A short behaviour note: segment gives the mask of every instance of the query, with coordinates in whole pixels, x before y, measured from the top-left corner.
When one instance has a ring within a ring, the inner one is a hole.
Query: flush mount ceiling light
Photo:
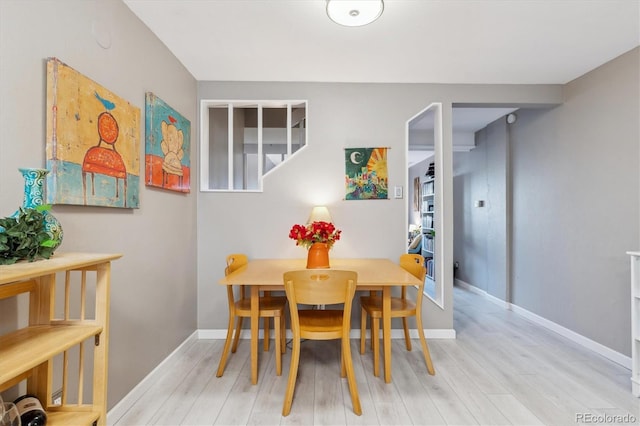
[[[331,20],[341,25],[353,27],[366,25],[376,20],[383,13],[384,5],[382,0],[327,0],[327,14]]]

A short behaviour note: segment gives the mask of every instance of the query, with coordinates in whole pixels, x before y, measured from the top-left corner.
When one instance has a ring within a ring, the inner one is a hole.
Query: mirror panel
[[[438,238],[442,233],[442,226],[440,216],[441,208],[437,205],[443,196],[436,191],[440,187],[435,169],[437,153],[442,150],[442,105],[438,103],[433,103],[407,121],[408,167],[419,168],[418,176],[419,182],[410,182],[416,192],[410,200],[409,212],[407,228],[410,234],[422,235],[421,244],[412,251],[410,246],[408,252],[415,252],[422,255],[425,259],[425,265],[427,269],[427,275],[425,279],[424,294],[443,308],[443,280],[438,274],[442,269],[442,253],[438,251],[442,245]],[[412,206],[415,202],[417,209]]]

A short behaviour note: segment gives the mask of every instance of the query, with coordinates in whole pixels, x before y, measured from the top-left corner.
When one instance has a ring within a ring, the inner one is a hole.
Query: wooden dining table
[[[395,286],[403,286],[420,285],[419,279],[389,259],[379,258],[332,258],[330,262],[331,269],[356,271],[358,275],[357,290],[369,290],[382,291],[383,301],[383,340],[384,362],[384,379],[386,383],[391,383],[391,289]],[[251,378],[252,384],[257,384],[258,378],[259,295],[261,291],[284,291],[283,275],[286,271],[306,269],[306,259],[253,259],[246,265],[219,280],[220,285],[245,285],[250,287],[251,307]]]

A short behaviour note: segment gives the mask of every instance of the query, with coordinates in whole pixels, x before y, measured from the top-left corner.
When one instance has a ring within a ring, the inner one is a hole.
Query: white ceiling
[[[537,84],[564,84],[640,44],[640,0],[386,0],[383,14],[376,22],[363,27],[343,27],[329,20],[325,12],[326,0],[124,0],[125,4],[148,26],[198,80],[259,81],[383,82]]]
[[[378,20],[364,27],[345,27],[335,24],[326,16],[326,0],[123,0],[126,5],[151,29],[198,81],[285,81],[485,84],[564,84],[633,48],[640,45],[640,0],[384,0],[384,12]],[[475,131],[510,111],[496,108],[456,108],[453,117],[454,130]],[[423,152],[417,152],[411,163],[424,156]]]

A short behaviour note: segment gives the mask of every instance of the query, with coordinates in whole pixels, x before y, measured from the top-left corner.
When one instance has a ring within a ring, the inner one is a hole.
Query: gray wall
[[[17,167],[45,167],[45,59],[53,55],[141,109],[140,138],[141,169],[144,165],[144,104],[146,91],[152,91],[192,122],[192,176],[197,176],[196,107],[196,81],[176,59],[120,0],[58,0],[54,1],[0,0],[0,126],[3,130],[0,140],[0,204],[2,217],[11,214],[22,202],[23,181]],[[135,210],[71,206],[54,206],[53,211],[64,227],[65,237],[60,251],[115,252],[124,254],[123,258],[114,262],[112,270],[111,321],[108,400],[110,408],[196,329],[196,184],[193,180],[191,195],[140,187],[140,208]],[[0,306],[0,312],[17,316],[16,323],[25,323],[25,307],[6,302]],[[111,46],[105,49],[98,44],[91,31],[94,25],[110,33]]]
[[[569,83],[564,89],[565,104],[549,111],[532,111],[519,114],[519,119],[511,128],[513,184],[513,246],[512,299],[515,304],[626,355],[630,355],[630,265],[626,251],[640,248],[640,181],[639,177],[640,163],[639,139],[640,49],[636,49]]]
[[[223,274],[225,255],[234,252],[243,252],[254,258],[275,258],[302,257],[307,254],[287,237],[292,224],[305,222],[313,205],[327,205],[337,226],[343,230],[342,239],[332,248],[331,257],[379,257],[397,261],[400,254],[406,252],[406,223],[408,203],[406,199],[363,201],[344,201],[344,147],[391,147],[388,154],[389,187],[400,186],[413,185],[408,180],[405,133],[406,121],[433,102],[444,102],[443,120],[445,129],[450,126],[452,101],[474,103],[556,103],[561,100],[559,86],[386,84],[220,82],[199,82],[198,99],[299,99],[308,101],[308,146],[265,178],[263,193],[200,193],[198,201],[198,328],[223,330],[227,325],[225,288],[216,284]],[[436,329],[452,329],[452,271],[438,271],[444,285],[444,311],[427,299],[425,327]],[[448,167],[438,173],[450,172],[451,132],[444,132],[444,142],[449,145]],[[448,266],[452,264],[452,254],[438,248]],[[446,210],[452,193],[439,192]],[[447,241],[451,248],[452,234]]]
[[[480,288],[490,294],[505,300],[507,296],[507,253],[508,241],[507,218],[508,131],[506,121],[504,117],[495,121],[475,134],[476,148],[468,152],[454,152],[453,178],[454,204],[454,260],[459,263],[456,278]],[[476,207],[476,201],[484,201],[484,207]]]
[[[639,132],[640,54],[637,48],[564,86],[564,103],[553,109],[519,109],[517,122],[507,128],[504,119],[498,120],[476,135],[478,148],[468,153],[455,153],[454,158],[454,203],[455,219],[454,256],[461,264],[458,278],[485,290],[490,294],[519,306],[623,354],[630,356],[629,261],[625,252],[640,247],[640,165]],[[473,207],[473,202],[483,197],[489,200],[484,210]],[[502,277],[510,276],[511,286],[502,291]],[[502,252],[503,229],[506,233],[507,252]],[[509,243],[512,247],[510,265],[506,262]],[[502,224],[505,212],[503,203],[507,203],[506,228]],[[507,194],[506,198],[498,196],[503,191]]]

